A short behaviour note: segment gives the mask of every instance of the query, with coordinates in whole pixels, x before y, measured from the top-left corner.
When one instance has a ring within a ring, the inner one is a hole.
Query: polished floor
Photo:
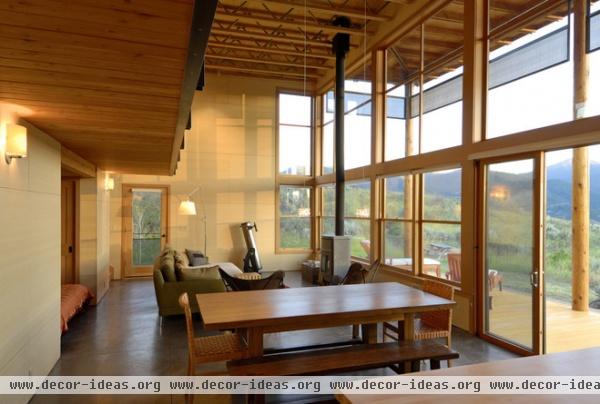
[[[180,316],[164,318],[162,324],[159,318],[151,279],[137,279],[113,282],[109,291],[99,305],[88,308],[69,323],[69,331],[62,336],[62,355],[50,375],[184,375],[186,371],[187,351],[184,318]],[[453,347],[460,352],[461,358],[454,362],[455,366],[511,358],[515,355],[455,328],[453,335]],[[338,341],[351,335],[350,326],[337,328],[268,335],[265,341],[265,348],[280,348]],[[148,396],[121,396],[37,396],[32,399],[33,403],[140,403],[183,403],[183,397],[162,395]],[[197,396],[195,403],[229,402],[230,398],[225,396],[211,397]],[[302,283],[298,272],[286,273],[286,284],[298,288]],[[300,399],[292,396],[267,397],[267,402],[287,402]],[[370,371],[369,375],[392,374],[386,369]],[[202,334],[200,320],[196,317],[197,333]]]

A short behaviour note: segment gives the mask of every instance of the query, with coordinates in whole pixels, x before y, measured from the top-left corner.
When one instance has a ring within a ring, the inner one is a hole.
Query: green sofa
[[[193,312],[198,312],[198,307],[195,295],[200,293],[225,292],[225,287],[217,268],[222,268],[233,275],[243,272],[232,263],[222,263],[203,265],[199,267],[190,267],[185,255],[167,247],[155,261],[153,273],[154,287],[160,316],[166,316],[184,314],[178,303],[178,299],[181,294],[187,292],[190,298],[190,304]]]

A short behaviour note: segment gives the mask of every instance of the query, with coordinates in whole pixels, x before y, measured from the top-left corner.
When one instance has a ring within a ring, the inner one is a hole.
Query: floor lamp
[[[192,200],[192,196],[202,188],[198,187],[191,192],[187,195],[186,200],[181,201],[179,206],[178,213],[184,216],[197,216],[196,203]],[[207,234],[206,211],[203,203],[202,202],[202,198],[200,198],[200,202],[202,209],[202,217],[204,225],[204,248],[203,253],[208,257],[207,250]]]

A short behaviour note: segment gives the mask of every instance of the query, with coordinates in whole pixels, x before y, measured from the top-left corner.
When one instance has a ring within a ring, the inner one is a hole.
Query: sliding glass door
[[[481,204],[480,243],[482,247],[480,258],[481,277],[483,328],[482,333],[486,338],[524,354],[540,353],[542,348],[541,303],[542,284],[541,257],[541,177],[541,153],[512,159],[508,158],[484,161],[481,166],[481,185],[482,195]]]

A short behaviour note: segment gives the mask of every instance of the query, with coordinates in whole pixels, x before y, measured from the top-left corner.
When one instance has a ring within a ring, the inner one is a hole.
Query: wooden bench
[[[434,341],[402,341],[376,344],[365,344],[333,349],[329,349],[297,353],[272,355],[259,358],[245,359],[228,362],[228,374],[236,376],[292,376],[333,374],[398,365],[400,363],[411,363],[411,371],[420,371],[420,360],[429,360],[431,369],[439,369],[441,360],[457,359],[460,355],[451,349]]]

